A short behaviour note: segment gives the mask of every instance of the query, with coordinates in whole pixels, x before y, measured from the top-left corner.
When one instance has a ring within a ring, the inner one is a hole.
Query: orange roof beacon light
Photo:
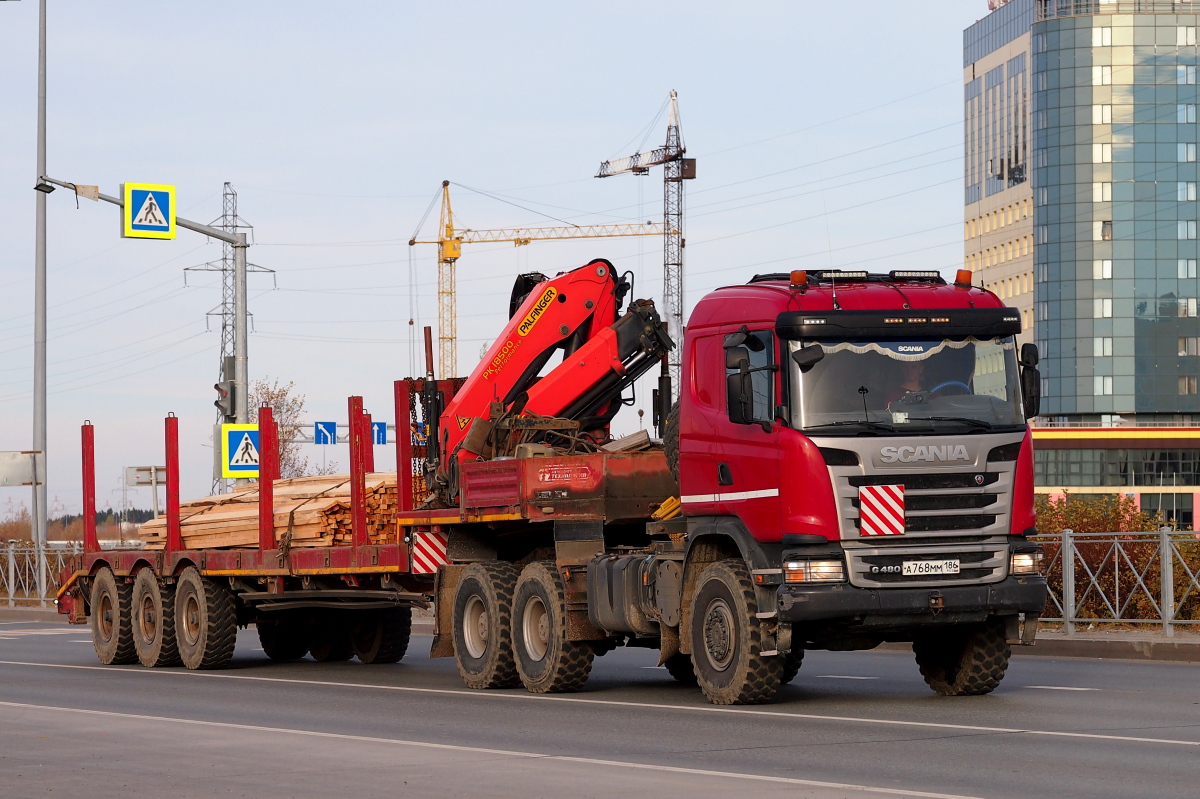
[[[794,289],[807,288],[807,273],[803,270],[795,270],[790,272],[790,286]]]
[[[956,274],[955,285],[965,288],[970,288],[972,283],[972,272],[967,269],[959,269]]]

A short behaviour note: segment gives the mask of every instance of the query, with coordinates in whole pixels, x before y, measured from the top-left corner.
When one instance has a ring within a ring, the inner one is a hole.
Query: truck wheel
[[[263,650],[269,659],[279,661],[293,661],[303,658],[308,652],[308,645],[305,628],[300,618],[284,612],[283,614],[273,614],[269,619],[255,621],[258,637]]]
[[[310,625],[308,647],[310,653],[316,662],[342,662],[350,660],[355,654],[351,641],[351,620],[348,614],[335,611],[318,615],[314,623]]]
[[[513,645],[516,656],[516,666],[522,682],[529,691],[536,693],[558,693],[579,691],[587,681],[593,663],[594,651],[587,642],[567,640],[567,614],[564,584],[554,561],[532,562],[523,569],[517,585],[513,609]]]
[[[177,582],[175,597],[175,629],[178,648],[183,665],[189,669],[220,669],[226,667],[232,659],[236,642],[237,624],[235,600],[230,590],[218,582],[202,577],[196,568],[188,566],[181,574]]]
[[[993,618],[984,623],[961,630],[951,630],[920,638],[913,643],[913,650],[921,673],[928,685],[939,694],[949,696],[983,695],[991,692],[1000,684],[1006,671],[1011,653],[1002,620]]]
[[[407,650],[411,633],[411,607],[403,606],[365,614],[351,631],[351,642],[354,653],[363,664],[396,663],[403,658]]]
[[[109,567],[104,567],[97,572],[92,585],[90,623],[94,645],[99,661],[105,665],[120,665],[134,663],[138,660],[133,638],[131,611],[132,587],[123,582],[119,582]]]
[[[663,437],[664,452],[669,468],[677,483],[679,482],[679,429],[680,407],[677,400],[672,406],[667,417]]]
[[[761,654],[762,622],[756,618],[758,607],[753,586],[743,561],[725,560],[710,564],[700,575],[693,601],[690,630],[692,654],[697,680],[707,699],[714,704],[757,704],[771,701],[779,687],[784,658],[777,656],[765,657]]]
[[[791,683],[797,675],[802,665],[804,654],[804,650],[797,647],[783,656],[783,668],[780,677],[780,685],[786,685]]]
[[[683,653],[676,653],[663,664],[670,675],[677,681],[685,685],[695,685],[697,680],[691,655]]]
[[[478,689],[514,687],[520,683],[512,643],[512,603],[519,572],[515,565],[501,562],[473,563],[464,569],[455,595],[452,619],[455,656],[459,671],[467,687]]]
[[[138,660],[146,667],[176,666],[181,662],[176,640],[174,612],[174,591],[162,586],[151,568],[143,568],[137,573],[132,590],[132,622],[133,638]]]

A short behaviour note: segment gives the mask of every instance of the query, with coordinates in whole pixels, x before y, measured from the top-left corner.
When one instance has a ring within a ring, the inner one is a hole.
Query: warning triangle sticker
[[[153,192],[147,192],[146,197],[132,224],[136,225],[153,226],[166,226],[167,223],[159,206],[156,200]]]
[[[246,433],[230,461],[230,467],[245,466],[257,466],[259,463],[259,453],[253,442],[249,433]]]
[[[461,431],[463,430],[468,426],[472,420],[472,417],[456,416],[456,420]]]

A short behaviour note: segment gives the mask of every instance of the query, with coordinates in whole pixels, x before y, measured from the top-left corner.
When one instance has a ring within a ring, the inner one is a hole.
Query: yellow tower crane
[[[536,240],[557,240],[611,237],[663,235],[667,232],[665,224],[647,222],[643,224],[574,225],[553,227],[529,227],[481,230],[455,228],[450,193],[450,181],[443,181],[440,214],[437,239],[419,240],[416,233],[409,243],[410,247],[417,244],[438,244],[438,285],[439,375],[443,379],[457,376],[456,295],[456,263],[461,255],[461,247],[463,243],[511,242],[516,246],[522,246]]]

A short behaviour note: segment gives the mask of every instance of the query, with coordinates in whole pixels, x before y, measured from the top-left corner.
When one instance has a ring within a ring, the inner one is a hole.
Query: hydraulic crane
[[[572,225],[552,227],[528,227],[482,230],[459,229],[455,226],[450,194],[450,180],[442,182],[441,205],[437,239],[418,240],[419,230],[409,242],[410,247],[417,244],[438,244],[438,296],[439,362],[442,378],[458,377],[457,362],[456,263],[461,255],[461,247],[463,243],[511,242],[516,246],[524,246],[536,240],[558,240],[592,238],[659,235],[671,233],[666,226],[648,222],[644,224]]]
[[[668,324],[669,335],[677,341],[682,341],[684,328],[683,317],[683,250],[685,243],[683,232],[683,181],[696,178],[696,159],[684,157],[686,151],[681,132],[676,91],[670,92],[666,144],[645,154],[640,152],[628,157],[602,162],[596,177],[602,178],[624,173],[646,174],[651,166],[664,165],[664,278],[663,290],[664,316]],[[680,385],[680,367],[681,351],[676,349],[670,357],[669,369],[672,383],[676,391]]]

